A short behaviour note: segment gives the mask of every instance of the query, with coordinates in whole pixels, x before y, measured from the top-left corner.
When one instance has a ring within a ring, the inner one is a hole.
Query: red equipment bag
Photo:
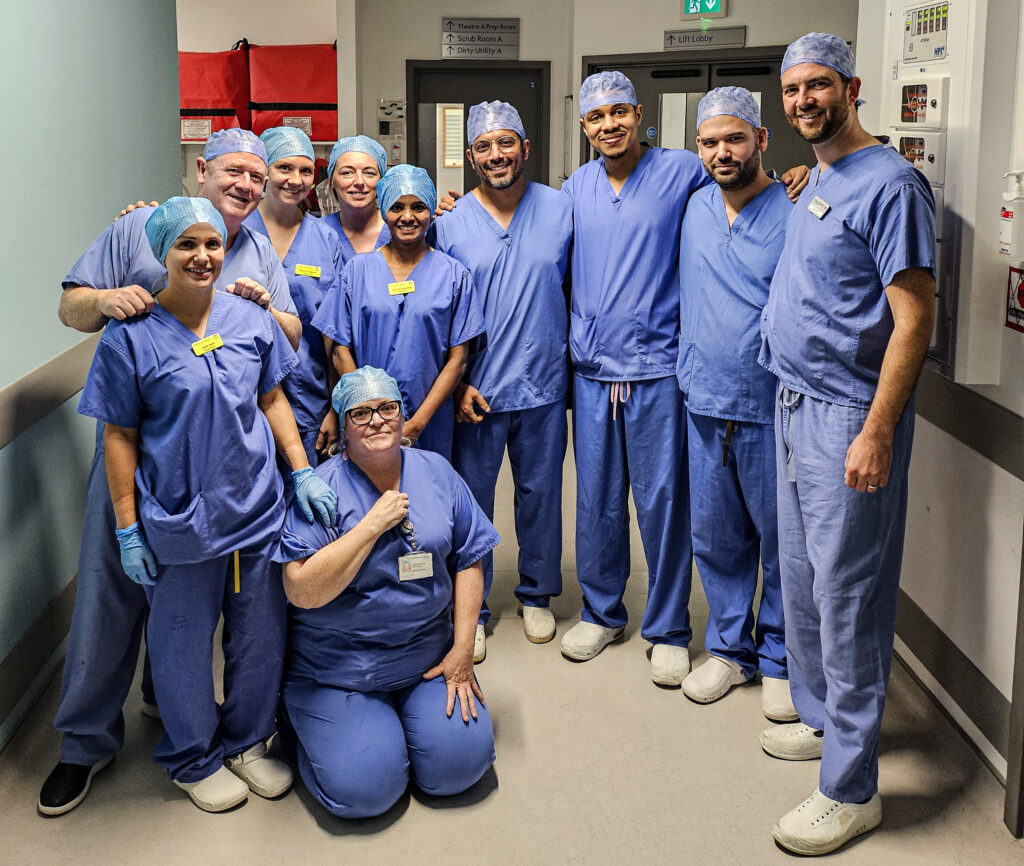
[[[249,54],[250,106],[252,113],[252,131],[258,134],[269,128],[277,126],[295,126],[306,132],[313,141],[334,141],[337,137],[337,56],[335,47],[330,44],[279,46],[251,46]]]
[[[250,112],[248,106],[250,96],[248,44],[243,39],[232,50],[220,52],[179,52],[179,72],[181,141],[204,141],[215,131],[236,127],[248,129],[250,125]]]

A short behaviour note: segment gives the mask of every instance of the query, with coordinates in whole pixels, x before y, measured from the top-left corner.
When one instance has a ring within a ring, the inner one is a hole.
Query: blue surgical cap
[[[348,410],[370,400],[396,400],[400,404],[404,416],[404,405],[397,382],[384,370],[370,366],[364,366],[341,376],[332,393],[332,403],[339,416],[343,418]]]
[[[268,166],[282,159],[299,156],[304,156],[315,162],[315,157],[311,141],[304,131],[294,127],[283,126],[266,129],[260,136],[266,148]]]
[[[468,115],[467,128],[467,140],[471,145],[480,135],[500,130],[510,130],[514,132],[523,140],[527,137],[518,111],[508,103],[500,101],[478,103],[470,107]]]
[[[637,100],[634,87],[630,80],[622,73],[618,71],[606,71],[590,75],[581,86],[579,95],[580,113],[581,118],[593,109],[605,105],[627,103],[636,106]]]
[[[845,41],[831,34],[812,32],[800,38],[789,45],[784,56],[780,74],[784,74],[790,67],[805,63],[812,63],[831,68],[846,78],[853,78],[855,74],[855,65],[852,51]]]
[[[723,115],[729,115],[740,119],[748,123],[755,128],[760,128],[761,124],[759,108],[750,91],[742,87],[736,86],[726,86],[713,89],[703,96],[698,105],[697,128],[706,120]]]
[[[344,153],[351,152],[364,153],[374,157],[379,171],[382,177],[386,170],[387,157],[384,149],[376,140],[364,135],[358,135],[339,139],[333,147],[329,159],[328,178],[333,178],[335,166],[338,160]]]
[[[207,140],[203,153],[203,159],[209,161],[226,154],[237,153],[252,153],[267,163],[267,153],[263,141],[251,131],[241,129],[236,127],[214,132]]]
[[[223,218],[207,198],[171,197],[152,212],[145,225],[145,231],[155,257],[163,264],[169,250],[180,235],[196,223],[209,223],[221,236],[226,241],[227,231]]]
[[[377,184],[377,194],[381,215],[385,214],[398,199],[405,195],[413,195],[425,204],[432,215],[436,202],[436,192],[435,187],[426,171],[422,168],[406,164],[402,164],[392,167]]]

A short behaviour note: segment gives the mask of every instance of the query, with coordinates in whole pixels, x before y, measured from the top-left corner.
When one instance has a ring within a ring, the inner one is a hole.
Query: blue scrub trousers
[[[60,761],[88,766],[117,754],[124,741],[124,719],[122,708],[134,678],[148,607],[144,589],[129,579],[121,566],[119,549],[115,534],[116,523],[107,483],[102,437],[98,438],[87,482],[85,513],[79,561],[77,589],[63,675],[61,700],[53,725],[63,733]],[[147,657],[142,686],[144,701],[156,704]]]
[[[711,611],[704,642],[707,653],[737,663],[749,679],[759,670],[766,677],[787,678],[783,607],[778,555],[775,425],[733,421],[729,446],[725,446],[727,420],[688,412],[687,444],[689,461],[693,554]],[[762,568],[762,594],[755,627],[752,607],[757,587],[759,562]]]
[[[232,554],[201,563],[159,565],[155,586],[146,588],[151,607],[148,632],[155,687],[165,731],[154,756],[176,781],[195,782],[206,778],[222,766],[223,760],[268,739],[275,731],[275,718],[283,666],[286,625],[286,605],[280,565],[270,560],[279,543],[277,539],[239,551],[239,592],[235,592],[235,572]],[[214,694],[212,641],[222,612],[224,617],[222,641],[224,656],[224,703],[218,706]]]
[[[566,406],[563,401],[518,411],[489,413],[480,423],[456,423],[452,464],[465,480],[477,502],[493,523],[495,490],[504,453],[507,446],[515,489],[514,512],[517,541],[519,548],[518,568],[520,579],[514,595],[525,606],[548,607],[550,598],[561,593],[561,522],[562,472],[567,442]],[[493,578],[493,552],[483,557],[484,597],[479,622],[485,625],[491,616],[487,601]]]
[[[687,647],[691,637],[688,607],[692,572],[685,415],[682,395],[674,376],[630,383],[631,394],[626,402],[618,404],[614,421],[610,400],[612,383],[588,379],[575,374],[573,436],[577,473],[577,512],[576,551],[578,578],[584,595],[583,620],[616,629],[628,621],[623,597],[630,570],[628,493],[631,486],[649,573],[648,598],[640,632],[647,641]]]
[[[877,793],[879,737],[892,655],[907,503],[908,472],[914,428],[914,399],[910,399],[894,435],[892,464],[887,485],[874,493],[860,493],[844,485],[846,451],[863,426],[868,410],[839,406],[780,388],[776,419],[780,560],[791,694],[802,723],[824,731],[819,789],[828,797],[843,802],[862,802]]]
[[[478,718],[463,722],[458,701],[451,717],[445,715],[447,692],[442,676],[392,691],[358,692],[301,679],[285,681],[282,692],[284,734],[294,744],[299,771],[308,790],[331,814],[346,818],[372,817],[386,812],[403,795],[411,778],[423,792],[441,797],[462,793],[480,779],[495,760],[493,727],[487,709],[476,701]]]

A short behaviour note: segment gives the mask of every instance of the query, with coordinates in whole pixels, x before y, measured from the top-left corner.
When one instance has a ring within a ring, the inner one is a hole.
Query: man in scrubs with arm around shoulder
[[[818,162],[792,216],[763,317],[761,362],[780,378],[776,425],[780,562],[791,692],[801,722],[767,729],[761,736],[762,747],[771,756],[791,760],[821,759],[818,789],[774,826],[773,837],[783,848],[805,855],[825,854],[881,824],[878,784],[878,743],[891,660],[906,514],[908,472],[914,424],[914,391],[933,328],[935,269],[934,199],[926,179],[893,149],[884,146],[861,127],[856,110],[861,85],[849,46],[834,35],[811,33],[790,45],[782,62],[782,99],[789,124],[813,146]]]
[[[142,630],[148,610],[144,588],[128,579],[122,569],[104,463],[103,425],[98,426],[96,449],[90,469],[74,611],[69,635],[60,704],[53,724],[63,734],[60,759],[42,787],[37,807],[43,815],[61,815],[78,805],[88,793],[92,777],[105,767],[120,749],[124,739],[123,705],[135,673]],[[213,133],[199,159],[200,196],[209,199],[224,220],[228,235],[220,285],[271,310],[294,348],[302,331],[281,264],[269,240],[241,224],[260,202],[267,173],[266,150],[257,135],[237,128]],[[64,281],[58,316],[64,324],[86,333],[101,330],[110,319],[120,320],[148,313],[167,271],[153,253],[144,227],[154,208],[142,206],[108,226],[74,265]],[[148,715],[158,711],[151,703],[143,706]]]

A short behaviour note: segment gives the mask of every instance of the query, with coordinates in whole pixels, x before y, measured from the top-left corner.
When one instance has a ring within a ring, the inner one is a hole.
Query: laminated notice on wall
[[[444,168],[463,168],[463,110],[461,106],[456,108],[443,108],[444,123],[443,127],[444,143]]]
[[[1019,331],[1024,333],[1024,266],[1018,268],[1010,265],[1009,269],[1007,289],[1007,304],[1006,327]]]

